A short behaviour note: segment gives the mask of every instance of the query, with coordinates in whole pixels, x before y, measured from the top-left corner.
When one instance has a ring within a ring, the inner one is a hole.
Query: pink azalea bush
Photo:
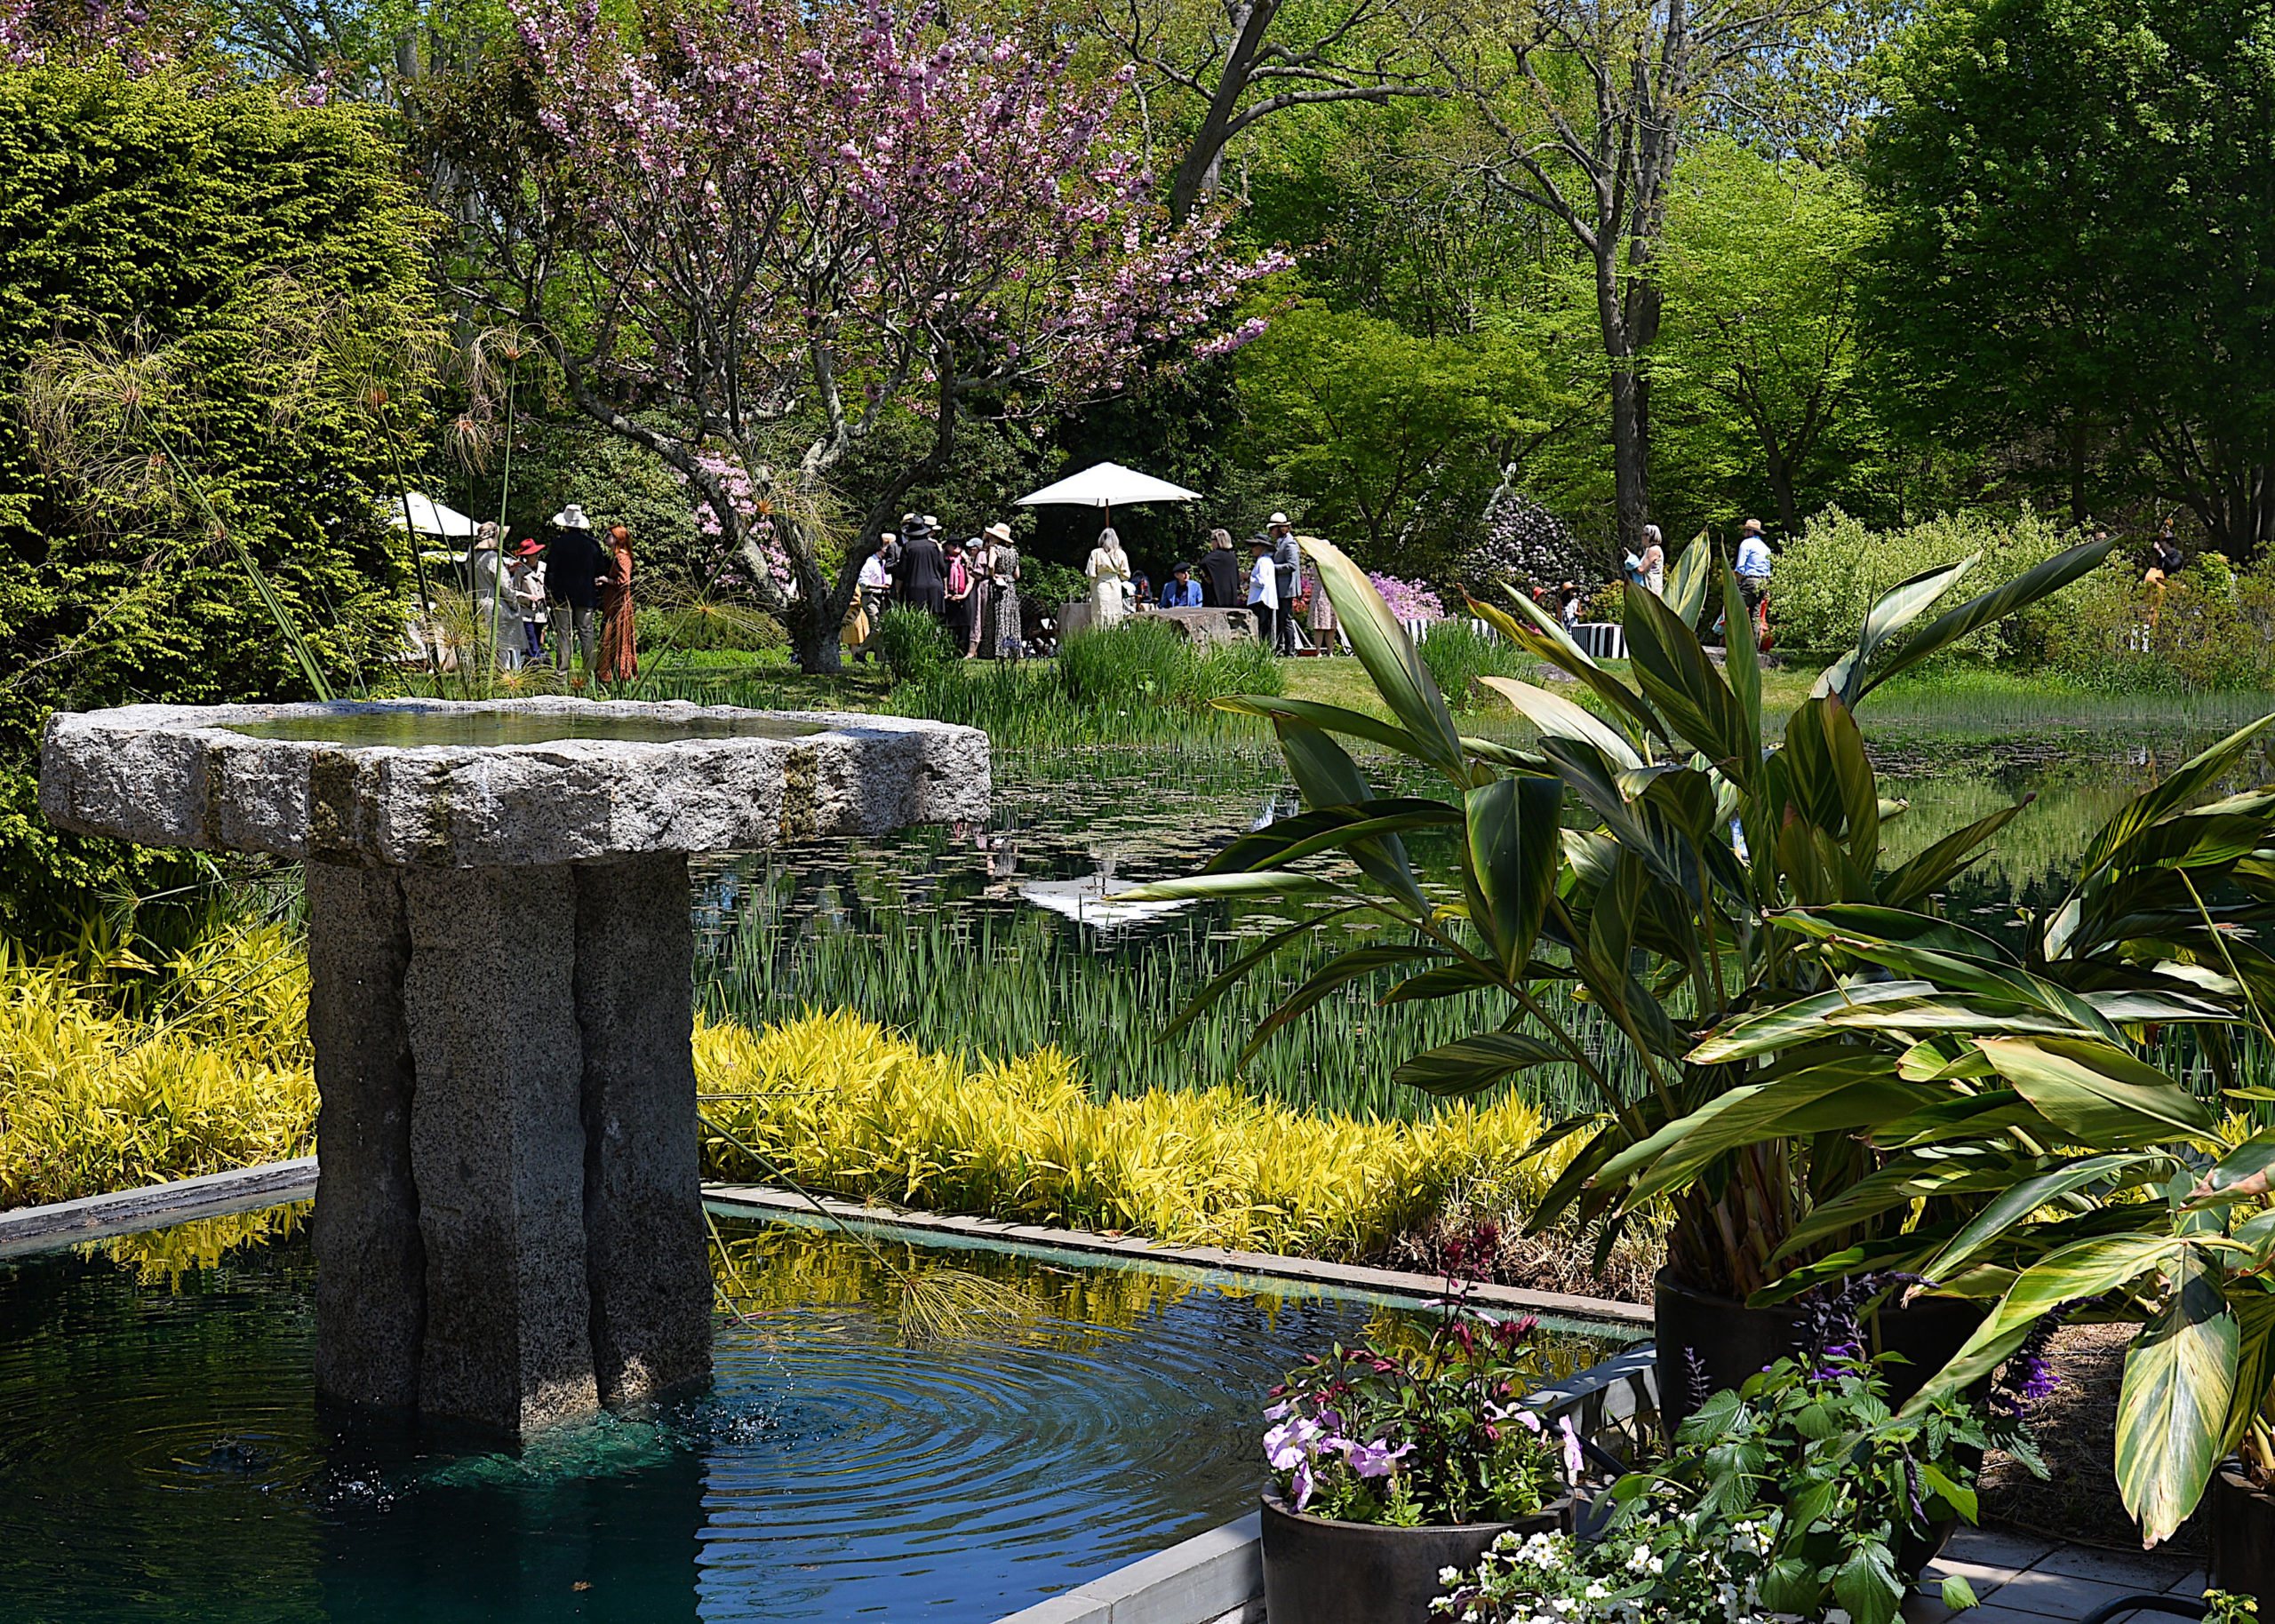
[[[1381,573],[1369,572],[1368,579],[1394,616],[1402,622],[1415,620],[1441,620],[1447,617],[1441,601],[1435,592],[1417,582],[1410,582]]]

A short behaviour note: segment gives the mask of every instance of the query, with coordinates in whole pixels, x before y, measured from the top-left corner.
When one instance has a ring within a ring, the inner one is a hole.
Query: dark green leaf
[[[1416,1055],[1397,1067],[1393,1074],[1393,1082],[1438,1095],[1455,1096],[1477,1093],[1501,1081],[1516,1071],[1536,1065],[1569,1061],[1569,1055],[1539,1039],[1521,1034],[1492,1033],[1463,1039]]]

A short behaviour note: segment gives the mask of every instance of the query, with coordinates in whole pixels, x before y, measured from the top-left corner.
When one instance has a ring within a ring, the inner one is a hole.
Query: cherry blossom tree
[[[1237,347],[1262,329],[1225,316],[1244,283],[1284,265],[1282,256],[1233,257],[1213,217],[1172,227],[1112,129],[1121,84],[1085,84],[1032,42],[875,1],[737,0],[656,13],[631,47],[589,1],[520,0],[518,52],[503,76],[437,108],[432,139],[461,190],[459,214],[475,240],[463,292],[529,326],[553,356],[579,408],[673,467],[764,606],[786,615],[803,667],[834,669],[837,630],[864,559],[910,489],[946,466],[969,410],[1031,416],[1114,392],[1146,366],[1174,367]],[[811,496],[853,447],[898,410],[930,420],[929,447],[882,490],[840,559],[814,521]]]

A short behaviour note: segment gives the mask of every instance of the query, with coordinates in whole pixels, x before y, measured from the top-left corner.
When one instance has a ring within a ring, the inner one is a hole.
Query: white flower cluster
[[[1696,1516],[1677,1517],[1647,1507],[1628,1517],[1601,1540],[1586,1544],[1563,1533],[1502,1534],[1471,1572],[1450,1567],[1441,1570],[1433,1614],[1454,1624],[1773,1624],[1760,1604],[1759,1573],[1777,1532],[1774,1522],[1752,1521],[1702,1528]]]

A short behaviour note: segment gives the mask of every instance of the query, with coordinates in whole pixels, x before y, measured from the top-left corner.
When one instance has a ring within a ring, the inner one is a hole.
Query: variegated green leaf
[[[1313,539],[1305,547],[1336,612],[1344,633],[1389,710],[1412,737],[1414,754],[1465,790],[1471,778],[1449,712],[1420,653],[1361,569],[1330,543]]]
[[[2086,543],[2049,559],[2008,583],[1949,611],[1922,629],[1875,671],[1865,673],[1862,684],[1854,690],[1858,701],[1881,684],[1984,626],[2048,595],[2086,574],[2103,561],[2114,540]]]
[[[2194,1509],[2218,1461],[2235,1381],[2240,1338],[2239,1325],[2221,1289],[2216,1266],[2192,1246],[2178,1256],[2175,1288],[2164,1310],[2141,1331],[2127,1356],[2119,1398],[2116,1438],[2116,1472],[2124,1504],[2141,1526],[2145,1545],[2164,1540]]]
[[[1934,994],[1932,984],[1916,980],[1848,984],[1741,1018],[1714,1031],[1685,1057],[1694,1065],[1709,1065],[1773,1053],[1830,1032],[1827,1017],[1832,1014],[1884,1001],[1913,1000]]]
[[[1523,681],[1490,675],[1479,678],[1479,682],[1509,701],[1514,709],[1545,736],[1581,739],[1593,744],[1624,770],[1643,767],[1643,759],[1628,738],[1588,710],[1559,695]]]
[[[1943,1280],[1959,1272],[1972,1262],[1978,1253],[2040,1208],[2101,1182],[2171,1167],[2168,1156],[2113,1153],[2088,1157],[2012,1184],[1978,1212],[1918,1271],[1929,1279]]]
[[[2127,1147],[2180,1136],[2208,1135],[2215,1124],[2210,1108],[2190,1091],[2152,1066],[2112,1046],[2090,1039],[1985,1038],[1980,1046],[1997,1071],[2040,1113],[2088,1146]]]

